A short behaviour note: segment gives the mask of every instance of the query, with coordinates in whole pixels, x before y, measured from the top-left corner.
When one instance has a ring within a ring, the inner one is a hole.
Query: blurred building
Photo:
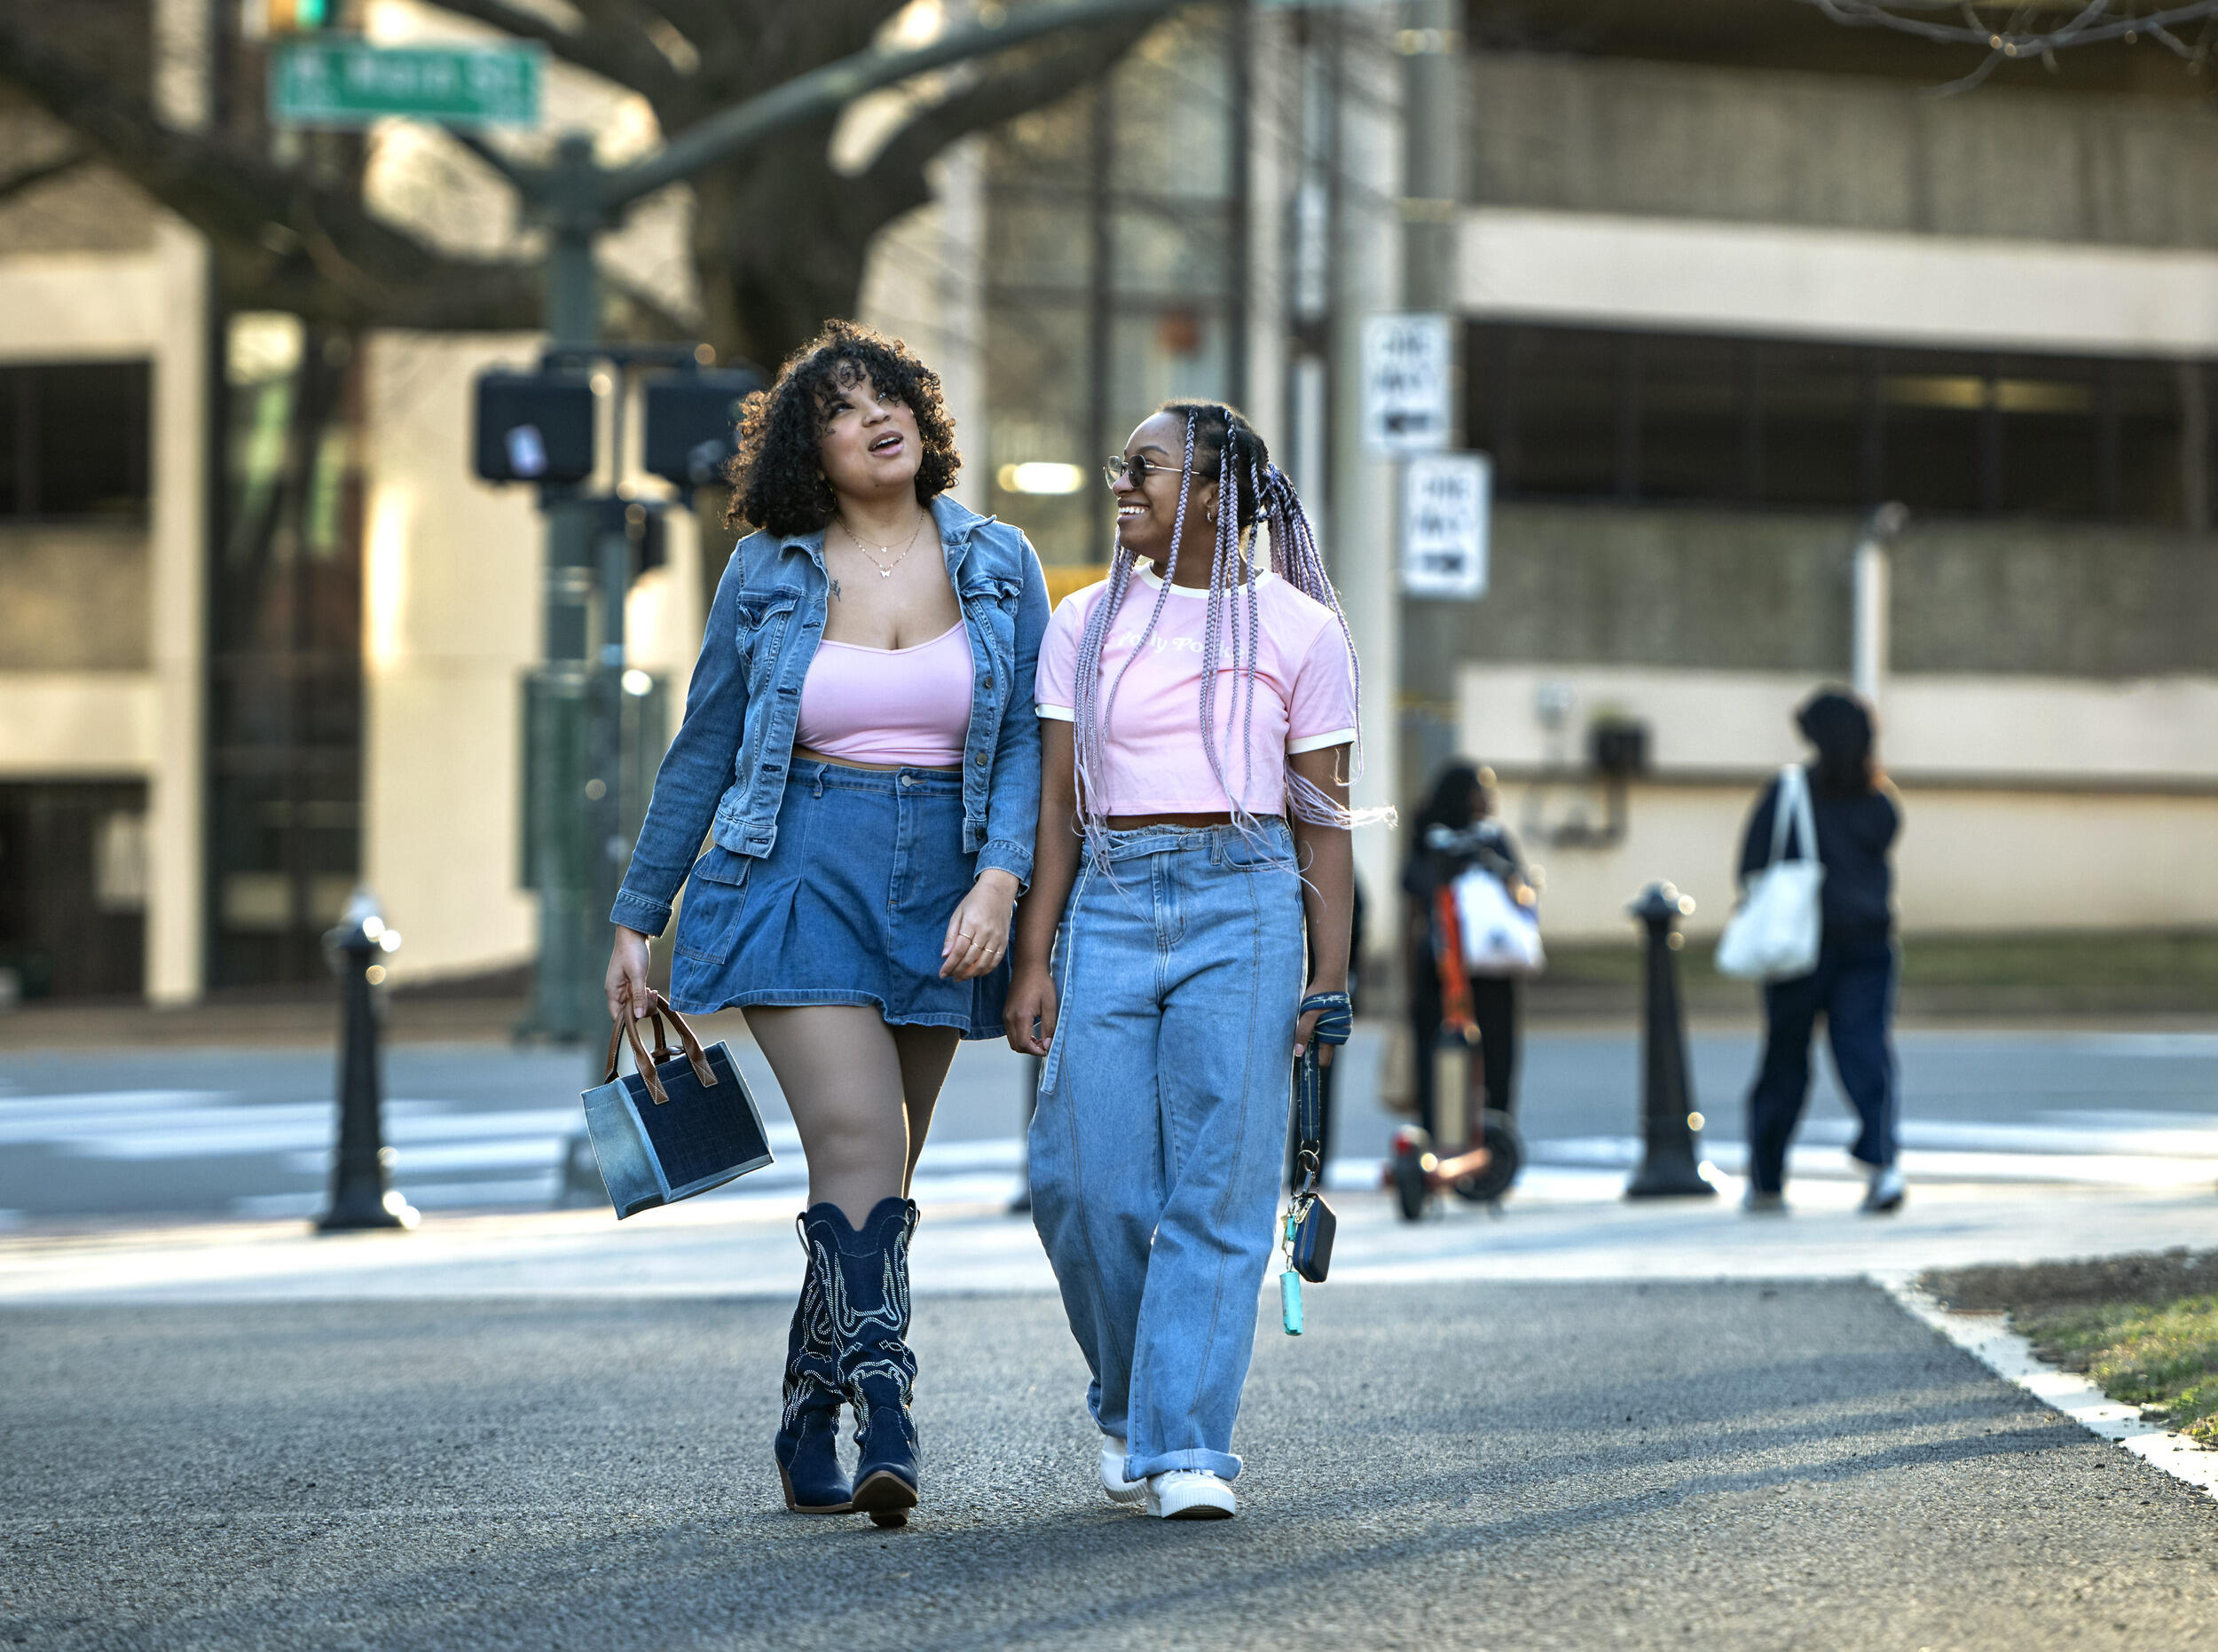
[[[1899,893],[1906,925],[1928,931],[2206,925],[2218,921],[2218,877],[2199,846],[2218,839],[2218,539],[2211,534],[2218,386],[2218,102],[2172,54],[2120,46],[2020,67],[1960,97],[1931,95],[1978,56],[1831,26],[1812,10],[1719,0],[1638,9],[1578,3],[1475,6],[1461,255],[1466,432],[1497,460],[1492,588],[1480,603],[1406,605],[1407,780],[1457,746],[1492,762],[1507,783],[1507,812],[1551,873],[1551,917],[1561,932],[1619,933],[1623,897],[1646,877],[1672,876],[1702,901],[1697,926],[1715,927],[1729,907],[1730,844],[1765,770],[1797,752],[1787,712],[1817,681],[1850,676],[1855,525],[1884,500],[1910,507],[1884,612],[1883,758],[1907,801]],[[1628,721],[1646,727],[1648,760],[1616,808],[1590,771],[1593,730]]]
[[[1158,29],[1101,84],[943,156],[936,202],[881,236],[861,307],[940,368],[963,435],[965,500],[1026,528],[1063,588],[1105,559],[1111,526],[1097,463],[1165,396],[1227,396],[1249,408],[1313,506],[1338,578],[1398,618],[1399,658],[1371,680],[1386,791],[1406,806],[1452,754],[1490,762],[1547,887],[1553,932],[1618,938],[1632,889],[1669,876],[1722,921],[1738,824],[1758,784],[1796,750],[1786,713],[1813,686],[1850,674],[1857,525],[1882,500],[1910,507],[1885,605],[1884,755],[1910,808],[1901,861],[1905,924],[1928,931],[2218,924],[2218,875],[2195,850],[2218,837],[2218,539],[2211,531],[2218,348],[2218,111],[2170,57],[2105,47],[1941,100],[1928,90],[1970,66],[1920,42],[1844,30],[1781,0],[1628,7],[1599,0],[1473,0],[1466,32],[1459,290],[1462,442],[1496,458],[1490,586],[1475,603],[1392,597],[1392,469],[1353,444],[1346,320],[1399,303],[1398,14],[1382,7],[1200,6]],[[358,880],[373,883],[406,938],[396,979],[484,976],[529,962],[536,916],[519,884],[519,681],[540,654],[540,525],[530,498],[467,476],[469,383],[481,366],[533,359],[530,336],[320,335],[284,317],[218,314],[197,239],[118,180],[84,164],[0,201],[0,964],[33,993],[145,992],[159,1000],[319,976],[318,938]],[[380,207],[457,246],[502,248],[524,233],[501,186],[433,134],[396,124],[371,135],[367,174]],[[681,524],[630,613],[634,660],[680,692],[728,533]],[[683,189],[672,189],[605,249],[675,314],[693,306]],[[644,106],[560,67],[550,78],[550,127],[585,124],[610,159],[657,140]],[[214,118],[208,66],[122,63],[180,119]],[[65,137],[28,107],[0,102],[0,164],[59,152]],[[401,41],[459,27],[405,0],[373,0],[370,32]],[[1370,833],[1361,853],[1373,892],[1391,885],[1398,840]],[[886,129],[866,103],[833,139],[864,154]],[[151,0],[147,26],[202,13],[211,0]],[[1614,778],[1596,768],[1596,735],[1633,767]]]

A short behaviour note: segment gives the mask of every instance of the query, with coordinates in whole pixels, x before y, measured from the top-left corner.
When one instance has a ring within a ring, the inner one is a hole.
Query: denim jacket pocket
[[[735,853],[719,844],[713,846],[694,863],[690,874],[692,878],[736,887],[743,885],[753,862],[752,859]]]
[[[735,625],[735,644],[745,667],[751,690],[761,689],[766,668],[777,657],[777,647],[764,648],[765,643],[776,643],[798,604],[801,594],[790,586],[762,592],[742,592],[738,598]]]
[[[1021,580],[1000,575],[986,575],[967,583],[962,596],[963,606],[975,619],[990,647],[996,665],[1004,674],[1014,667],[1017,616],[1023,588]]]

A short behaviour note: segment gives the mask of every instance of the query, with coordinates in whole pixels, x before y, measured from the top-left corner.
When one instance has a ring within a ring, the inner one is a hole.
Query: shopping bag
[[[1823,867],[1817,857],[1814,822],[1805,770],[1796,764],[1781,769],[1775,802],[1770,862],[1750,877],[1741,901],[1728,921],[1715,955],[1715,968],[1726,976],[1764,981],[1794,979],[1809,974],[1816,968],[1821,936]],[[1783,860],[1790,825],[1795,829],[1798,858]]]
[[[1466,972],[1473,976],[1495,977],[1538,974],[1546,964],[1536,909],[1516,901],[1500,877],[1475,866],[1459,876],[1453,884]]]
[[[600,1171],[618,1219],[708,1191],[774,1161],[757,1105],[722,1041],[704,1049],[690,1027],[658,992],[649,1006],[657,1046],[651,1057],[641,1040],[640,1019],[625,1014],[612,1030],[604,1082],[582,1093],[586,1124]],[[638,1071],[618,1076],[619,1053],[627,1034]],[[683,1053],[669,1050],[663,1024],[665,1014],[678,1033]]]

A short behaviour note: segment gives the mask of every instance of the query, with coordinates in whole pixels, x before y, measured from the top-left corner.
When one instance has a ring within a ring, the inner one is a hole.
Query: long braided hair
[[[1360,704],[1360,672],[1349,627],[1294,486],[1271,461],[1264,441],[1240,413],[1224,404],[1173,399],[1157,410],[1184,421],[1180,493],[1161,586],[1132,653],[1103,693],[1102,657],[1109,630],[1130,587],[1138,557],[1120,543],[1113,551],[1107,587],[1092,608],[1081,638],[1075,668],[1074,717],[1079,810],[1089,853],[1105,869],[1108,850],[1102,778],[1106,767],[1106,727],[1124,677],[1152,636],[1171,594],[1199,457],[1200,479],[1219,482],[1199,692],[1199,719],[1205,751],[1243,832],[1259,826],[1244,804],[1253,770],[1252,723],[1261,631],[1255,583],[1262,571],[1256,529],[1268,547],[1269,570],[1330,610],[1341,630]],[[1243,767],[1239,787],[1232,785],[1219,743],[1215,701],[1218,672],[1228,662],[1234,673]],[[1363,821],[1290,768],[1284,775],[1289,808],[1299,819],[1347,828]],[[1360,774],[1360,736],[1353,772]]]

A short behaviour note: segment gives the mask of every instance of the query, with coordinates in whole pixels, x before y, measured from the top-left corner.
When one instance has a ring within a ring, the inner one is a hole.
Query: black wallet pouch
[[[1310,1197],[1296,1225],[1291,1249],[1291,1264],[1297,1274],[1313,1284],[1325,1281],[1336,1231],[1336,1215],[1321,1195]]]

